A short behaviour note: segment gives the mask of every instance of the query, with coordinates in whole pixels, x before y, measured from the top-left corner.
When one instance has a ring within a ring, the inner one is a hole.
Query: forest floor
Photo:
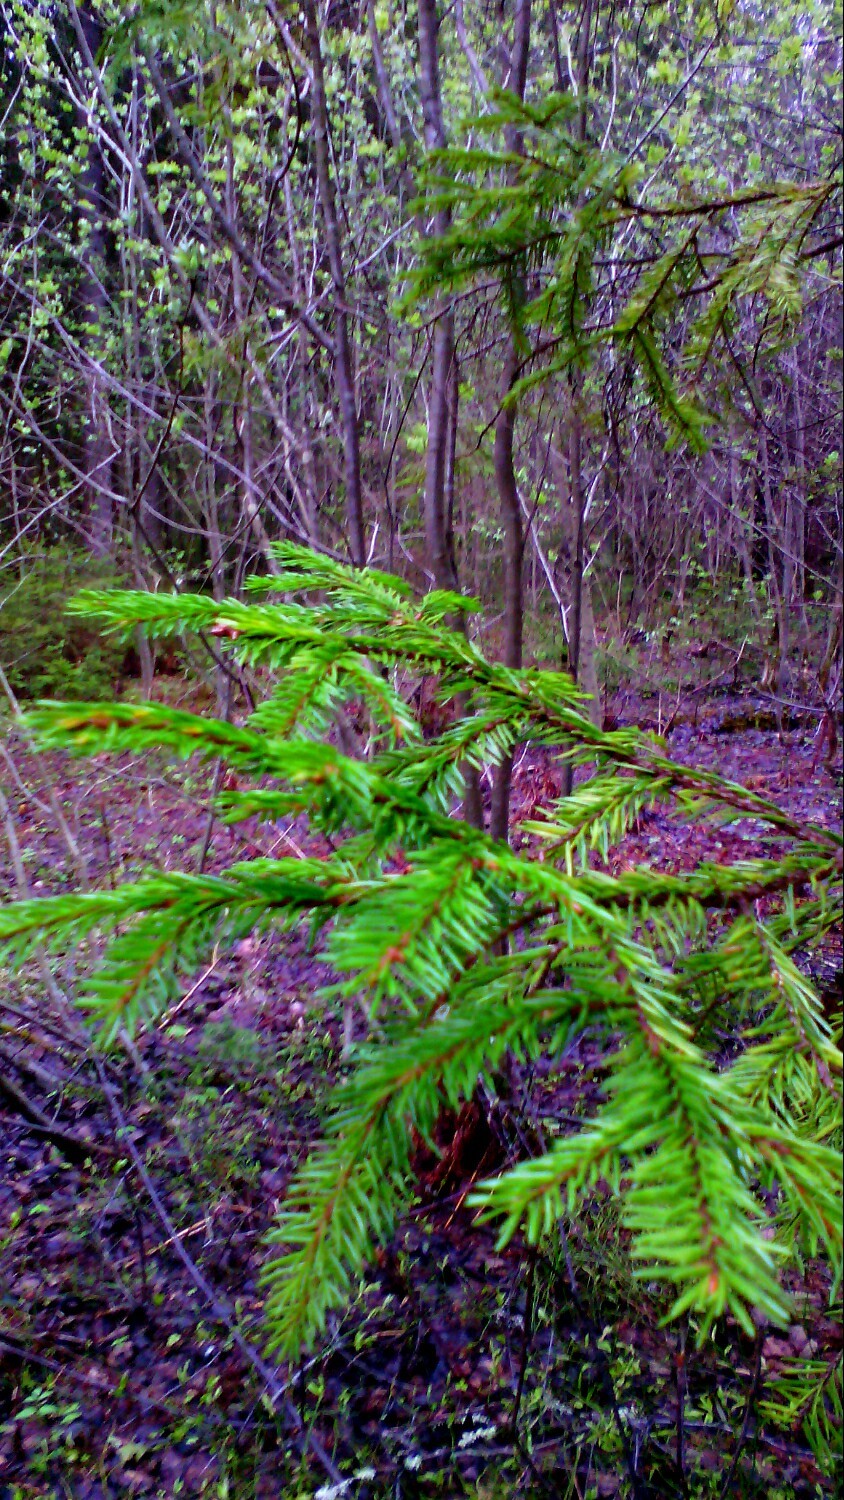
[[[653,1287],[632,1281],[612,1198],[598,1193],[551,1251],[534,1260],[517,1241],[497,1251],[492,1230],[476,1225],[464,1200],[474,1178],[526,1147],[523,1125],[505,1105],[485,1119],[464,1110],[443,1161],[419,1153],[419,1197],[347,1312],[333,1321],[322,1352],[294,1372],[276,1372],[277,1404],[231,1332],[235,1326],[259,1350],[263,1241],[292,1170],[317,1135],[325,1086],[343,1070],[340,1020],[317,996],[327,972],[300,937],[261,936],[217,952],[160,1025],[95,1068],[78,1044],[71,1015],[42,994],[37,971],[4,975],[0,1007],[0,1497],[253,1496],[261,1500],[425,1500],[429,1497],[781,1496],[831,1495],[836,1480],[821,1474],[801,1429],[777,1426],[765,1404],[795,1359],[831,1362],[841,1353],[841,1326],[830,1316],[828,1276],[809,1260],[794,1290],[795,1322],[788,1332],[761,1328],[755,1343],[727,1320],[701,1351],[676,1326],[659,1327],[665,1305]],[[151,867],[195,869],[205,850],[208,870],[254,854],[319,853],[323,845],[306,828],[208,825],[209,772],[149,759],[32,757],[10,739],[20,784],[7,764],[1,772],[30,890],[36,896],[74,887],[77,877],[48,802],[52,785],[94,885],[119,882]],[[817,717],[778,734],[762,699],[714,694],[685,701],[667,737],[672,757],[712,768],[765,792],[799,817],[829,825],[840,821],[840,756],[830,768],[816,745]],[[680,871],[712,859],[771,853],[775,843],[747,825],[692,827],[653,813],[616,849],[615,860]],[[589,1035],[530,1080],[537,1113],[582,1120],[601,1087],[603,1059]],[[548,754],[527,753],[515,769],[513,821],[529,817],[560,790],[560,768]],[[627,689],[611,707],[618,721],[669,728],[672,711]],[[349,1482],[341,1485],[299,1441],[293,1408]],[[840,936],[811,961],[823,990],[841,966]],[[0,890],[13,894],[17,878],[6,842],[0,838]],[[71,990],[72,961],[60,960],[54,984]]]

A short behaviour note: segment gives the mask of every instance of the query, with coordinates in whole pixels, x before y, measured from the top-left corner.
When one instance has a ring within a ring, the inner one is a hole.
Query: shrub
[[[65,546],[52,546],[23,554],[4,574],[0,588],[0,663],[16,696],[27,701],[44,697],[90,699],[112,694],[124,655],[124,649],[104,635],[93,622],[65,615],[69,598],[82,587],[109,587],[117,581],[113,563]]]

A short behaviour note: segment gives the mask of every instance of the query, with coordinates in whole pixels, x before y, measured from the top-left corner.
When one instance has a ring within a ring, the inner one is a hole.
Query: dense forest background
[[[0,1497],[190,1495],[333,1500],[538,1497],[827,1496],[841,1480],[840,1155],[840,808],[844,521],[842,513],[842,40],[840,3],[614,0],[178,0],[0,0],[0,893]],[[475,1210],[509,1215],[504,1239]],[[287,1255],[267,1274],[267,1237]]]
[[[603,676],[618,670],[611,643],[660,625],[669,644],[705,599],[741,610],[744,651],[763,687],[820,705],[829,689],[841,633],[841,390],[839,40],[835,6],[470,6],[457,3],[439,20],[433,7],[334,6],[297,15],[272,5],[3,6],[1,213],[4,263],[0,373],[4,631],[28,618],[19,584],[34,572],[49,599],[69,552],[93,579],[111,569],[147,588],[190,585],[236,594],[248,574],[273,567],[268,545],[280,536],[403,573],[417,586],[454,583],[483,600],[487,629],[509,662],[530,654],[573,666],[590,692],[597,687],[595,616],[601,621]],[[13,686],[37,679],[31,641],[4,653]],[[496,89],[511,93],[509,124]]]

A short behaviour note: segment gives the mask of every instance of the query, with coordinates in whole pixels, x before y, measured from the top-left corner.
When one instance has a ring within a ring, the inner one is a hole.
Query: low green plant
[[[0,911],[0,946],[18,962],[41,943],[57,950],[99,928],[112,936],[80,999],[102,1043],[159,1017],[211,945],[264,927],[306,924],[334,972],[333,995],[367,1007],[371,1031],[332,1090],[323,1140],[297,1172],[278,1217],[265,1274],[268,1343],[291,1358],[321,1335],[328,1313],[353,1295],[363,1268],[413,1194],[412,1157],[419,1137],[430,1139],[444,1103],[453,1107],[510,1073],[507,1059],[559,1053],[585,1028],[604,1039],[607,1081],[596,1112],[574,1131],[547,1120],[548,1150],[475,1187],[474,1205],[500,1221],[502,1241],[520,1231],[537,1243],[597,1187],[614,1194],[636,1275],[671,1288],[670,1317],[688,1314],[701,1337],[728,1312],[752,1335],[753,1315],[783,1325],[791,1315],[781,1273],[804,1252],[825,1256],[840,1278],[840,1053],[814,991],[793,958],[841,919],[842,840],[837,833],[794,819],[754,791],[668,759],[660,743],[631,730],[601,732],[582,714],[582,697],[565,675],[493,664],[450,621],[471,602],[441,591],[418,600],[400,579],[349,568],[286,543],[276,549],[283,571],[247,602],[133,593],[86,593],[72,613],[112,631],[208,632],[240,661],[273,668],[277,685],[241,725],[149,704],[40,704],[27,718],[42,745],[98,754],[168,747],[177,754],[219,757],[239,781],[219,798],[225,817],[279,819],[302,813],[331,839],[330,858],[251,859],[218,874],[162,873],[118,888],[17,903]],[[530,836],[518,853],[458,816],[465,767],[497,763],[528,739],[598,771],[522,831]],[[686,819],[749,818],[769,824],[786,852],[669,875],[655,868],[595,869],[642,811],[660,802]],[[454,716],[434,738],[424,738],[408,700],[420,674],[432,679]],[[366,755],[353,759],[329,742],[336,715],[351,702],[370,724]]]
[[[842,1477],[841,1429],[844,1411],[842,1367],[844,1355],[840,1350],[833,1359],[791,1359],[770,1384],[761,1406],[762,1414],[768,1422],[787,1431],[802,1428],[824,1472]]]
[[[65,604],[82,587],[109,587],[118,580],[113,563],[72,548],[52,546],[25,553],[3,575],[0,585],[0,663],[16,697],[26,700],[50,697],[94,698],[112,694],[125,654],[125,647],[103,634],[93,622],[66,616]]]

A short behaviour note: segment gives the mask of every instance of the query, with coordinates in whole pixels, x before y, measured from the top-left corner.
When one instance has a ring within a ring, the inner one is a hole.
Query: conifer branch
[[[270,1342],[290,1356],[317,1337],[412,1194],[412,1141],[430,1137],[444,1100],[455,1106],[492,1082],[505,1057],[551,1056],[588,1025],[607,1043],[607,1096],[580,1131],[562,1138],[554,1121],[543,1122],[554,1146],[476,1190],[475,1203],[535,1242],[600,1179],[618,1194],[640,1272],[673,1288],[672,1316],[691,1310],[702,1333],[727,1310],[746,1328],[754,1306],[773,1322],[789,1316],[780,1271],[802,1243],[818,1249],[841,1274],[840,1189],[834,1170],[841,1130],[840,1050],[792,951],[818,940],[841,909],[842,840],[825,829],[800,824],[764,797],[710,773],[669,761],[658,744],[632,730],[604,732],[582,714],[582,697],[565,675],[493,664],[448,620],[469,603],[444,592],[419,602],[401,581],[281,544],[279,573],[251,602],[140,594],[87,595],[76,603],[112,629],[214,633],[239,662],[261,662],[271,679],[266,699],[241,725],[151,704],[40,704],[27,718],[40,743],[81,753],[162,753],[210,758],[236,771],[244,784],[220,794],[219,809],[229,819],[303,812],[333,838],[331,859],[251,860],[217,875],[156,874],[112,891],[79,892],[0,909],[0,953],[24,962],[41,941],[55,951],[102,931],[108,938],[102,961],[80,994],[102,1042],[155,1020],[214,943],[269,926],[309,924],[339,980],[327,993],[365,999],[383,1038],[355,1051],[353,1073],[332,1097],[323,1142],[294,1177],[276,1224],[265,1281]],[[514,850],[454,816],[461,765],[496,762],[526,740],[548,746],[563,760],[598,763],[598,772],[525,828],[543,848]],[[707,865],[675,875],[644,867],[612,873],[590,867],[590,850],[608,856],[637,819],[656,804],[691,820],[728,815],[765,821],[790,848],[780,858]],[[373,727],[366,756],[347,756],[329,742],[332,719],[341,705],[363,706]],[[413,705],[414,680],[429,677],[445,710],[471,702],[441,733],[425,738]],[[718,1037],[740,1032],[737,1054],[725,1064]],[[779,1195],[773,1219],[759,1196],[762,1187]],[[753,910],[760,897],[773,909],[764,921]]]

